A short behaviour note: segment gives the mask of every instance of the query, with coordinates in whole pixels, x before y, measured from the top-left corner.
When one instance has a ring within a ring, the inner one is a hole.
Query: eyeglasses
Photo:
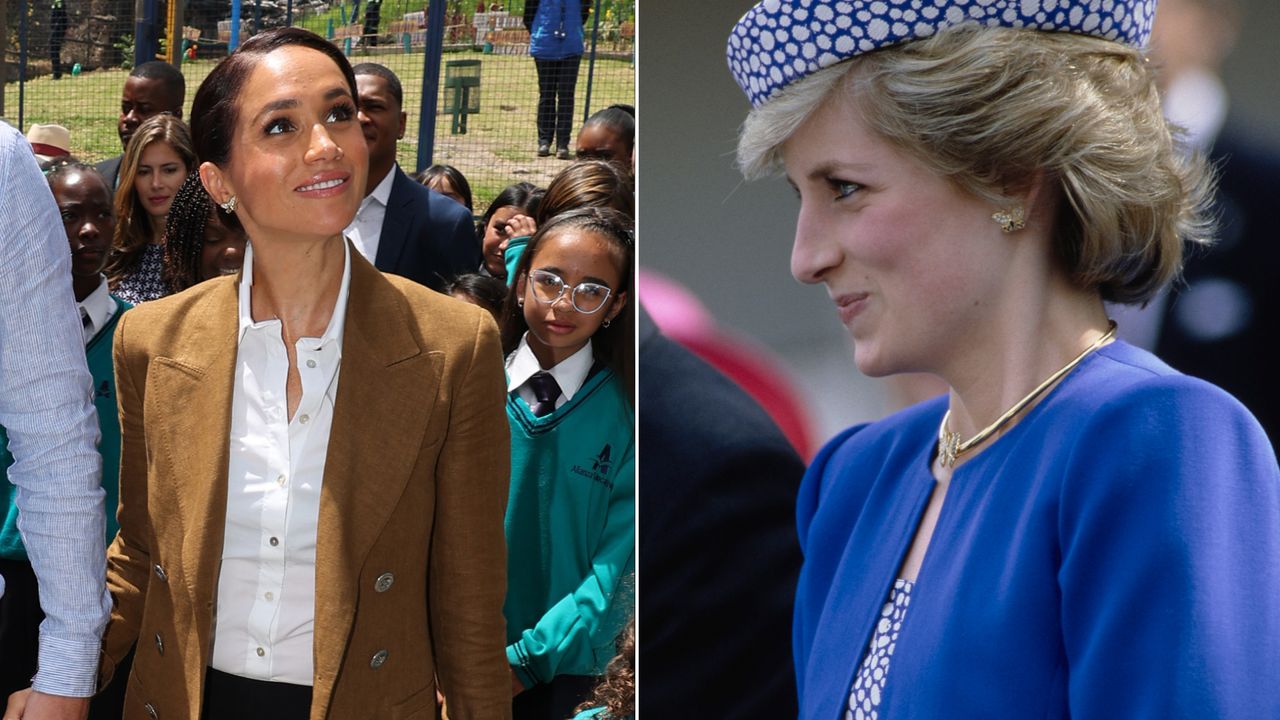
[[[577,311],[584,314],[592,314],[603,308],[612,291],[608,286],[591,282],[582,282],[573,287],[570,296],[571,305]],[[559,301],[568,289],[563,279],[554,273],[546,270],[533,270],[527,274],[534,297],[539,302],[550,305]]]

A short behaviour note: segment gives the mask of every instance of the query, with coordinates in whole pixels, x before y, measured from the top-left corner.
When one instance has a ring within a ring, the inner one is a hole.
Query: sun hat
[[[871,51],[931,36],[949,27],[969,23],[992,26],[1089,35],[1144,48],[1150,35],[1157,0],[762,0],[737,22],[728,39],[727,57],[732,74],[754,107],[758,107],[785,86],[818,70]]]
[[[67,128],[56,124],[33,124],[29,130],[26,136],[36,157],[42,162],[58,157],[70,155],[70,134]]]

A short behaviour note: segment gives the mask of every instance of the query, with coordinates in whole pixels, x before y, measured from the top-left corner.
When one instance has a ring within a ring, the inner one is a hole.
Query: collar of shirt
[[[589,340],[586,345],[574,354],[547,370],[555,379],[566,401],[572,398],[585,381],[594,361],[591,342]],[[533,374],[542,370],[541,366],[528,345],[526,333],[516,350],[507,358],[508,392],[512,392],[524,385]]]
[[[319,349],[330,343],[336,343],[337,359],[341,360],[341,349],[345,326],[345,313],[347,308],[351,273],[350,243],[343,240],[344,268],[338,295],[328,326],[320,338],[300,338],[299,343],[309,343],[310,349]],[[252,318],[251,309],[251,290],[253,283],[253,260],[252,241],[246,244],[244,262],[240,281],[238,306],[239,320],[238,343],[243,343],[246,333],[252,331],[257,332],[273,329],[278,333],[281,324],[278,318],[274,318],[255,323]]]
[[[363,211],[371,202],[375,201],[385,208],[388,203],[391,190],[395,176],[399,172],[398,164],[393,163],[392,167],[371,193],[362,200],[360,211]]]
[[[100,274],[100,282],[93,292],[83,301],[78,303],[79,308],[89,318],[89,324],[84,327],[84,340],[86,345],[101,331],[116,313],[117,306],[109,291],[106,276]]]
[[[376,255],[382,227],[385,219],[389,198],[394,180],[399,171],[398,165],[393,164],[392,168],[373,190],[362,200],[356,215],[344,232],[355,244],[358,251],[372,263],[376,261]]]

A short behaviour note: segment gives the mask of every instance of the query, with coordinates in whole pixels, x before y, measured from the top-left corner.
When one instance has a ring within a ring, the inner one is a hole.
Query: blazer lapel
[[[438,391],[443,364],[439,353],[425,350],[410,330],[412,323],[407,304],[388,280],[356,252],[350,253],[353,264],[339,380],[322,488],[317,543],[314,647],[315,677],[312,717],[324,717],[352,627],[364,561],[396,506],[416,464]]]
[[[408,213],[401,212],[401,208],[410,202],[411,198],[402,183],[412,182],[396,166],[390,171],[395,174],[380,233],[375,261],[376,269],[386,272],[395,272],[399,265],[409,236],[410,226]]]
[[[182,333],[187,342],[171,357],[155,356],[149,370],[148,401],[144,412],[164,414],[164,423],[147,424],[159,428],[154,439],[161,446],[155,450],[167,465],[159,477],[172,479],[169,487],[156,490],[172,494],[166,507],[176,507],[180,518],[171,527],[183,533],[181,558],[157,558],[158,563],[181,563],[193,609],[212,608],[217,585],[225,522],[230,423],[237,345],[239,279],[220,283],[188,311],[189,323]],[[212,613],[196,613],[201,657],[209,656]]]

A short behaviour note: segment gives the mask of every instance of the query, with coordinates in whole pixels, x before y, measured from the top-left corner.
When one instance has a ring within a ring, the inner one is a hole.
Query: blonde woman
[[[1183,243],[1208,240],[1204,208],[1210,178],[1175,150],[1143,52],[1154,8],[1152,0],[935,0],[919,3],[848,0],[765,0],[740,20],[729,39],[729,66],[754,106],[740,136],[738,161],[749,177],[781,169],[800,196],[790,270],[802,282],[823,285],[855,346],[854,363],[869,376],[928,371],[948,382],[947,395],[837,436],[813,461],[798,498],[798,529],[806,559],[797,590],[794,637],[802,718],[1251,718],[1280,716],[1280,471],[1258,422],[1233,398],[1114,338],[1103,302],[1143,303],[1178,274]]]
[[[169,294],[169,287],[163,276],[163,252],[166,219],[176,194],[187,176],[196,169],[196,153],[189,129],[179,118],[162,113],[144,121],[133,134],[124,153],[115,200],[117,222],[111,258],[105,271],[113,293],[133,304],[153,300]]]

